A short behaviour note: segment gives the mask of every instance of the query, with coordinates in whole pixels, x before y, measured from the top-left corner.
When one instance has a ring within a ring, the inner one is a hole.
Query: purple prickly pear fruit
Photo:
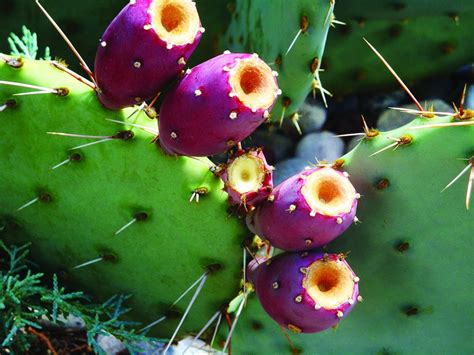
[[[360,196],[348,179],[348,174],[329,167],[319,167],[306,170],[286,180],[276,187],[266,201],[258,205],[247,217],[247,224],[250,230],[262,238],[266,239],[275,247],[288,251],[307,250],[326,245],[345,231],[354,222],[357,205],[357,200]]]
[[[278,88],[275,72],[255,54],[233,54],[226,52],[187,71],[185,76],[173,90],[166,95],[161,107],[159,123],[160,143],[163,149],[170,154],[192,156],[209,156],[224,152],[241,141],[249,135],[263,122],[269,117],[269,113],[277,97],[281,92]]]
[[[125,7],[109,26],[102,37],[97,52],[95,62],[95,76],[99,88],[98,93],[99,99],[106,108],[117,109],[136,104],[153,97],[175,78],[180,74],[186,63],[198,44],[203,32],[195,3],[190,0],[133,0]]]
[[[325,254],[317,252],[291,253],[287,252],[279,255],[258,266],[249,277],[253,281],[257,295],[264,310],[278,323],[282,326],[297,333],[310,333],[319,332],[337,325],[341,319],[347,315],[360,298],[358,285],[359,279],[344,259],[344,255],[330,254]]]
[[[273,167],[268,164],[261,149],[247,151],[240,150],[230,159],[221,172],[220,175],[225,185],[224,190],[228,193],[230,203],[234,205],[242,205],[247,210],[264,200],[269,196],[273,188],[272,173]]]

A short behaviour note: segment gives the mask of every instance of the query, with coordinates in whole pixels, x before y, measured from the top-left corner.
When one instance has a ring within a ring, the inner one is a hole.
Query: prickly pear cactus
[[[46,61],[9,61],[9,57],[2,56],[0,62],[1,85],[8,81],[37,85],[42,88],[40,94],[24,96],[11,95],[39,90],[0,85],[0,116],[3,132],[0,148],[1,163],[0,214],[3,224],[1,238],[17,243],[31,240],[33,258],[47,271],[58,273],[67,281],[102,298],[118,293],[132,294],[133,318],[146,324],[166,315],[171,304],[201,275],[205,275],[204,286],[181,330],[186,333],[200,329],[210,315],[232,298],[239,288],[241,260],[240,241],[246,233],[237,219],[229,217],[227,209],[227,195],[222,191],[223,185],[219,178],[209,171],[211,161],[166,156],[154,141],[157,123],[143,114],[129,116],[134,110],[108,111],[100,105],[95,92]],[[168,318],[152,331],[168,338],[176,327],[178,319]],[[185,311],[182,302],[173,309],[179,312]]]
[[[355,221],[362,221],[325,248],[337,266],[347,255],[351,268],[344,309],[331,309],[331,321],[319,318],[321,330],[341,322],[336,329],[312,335],[285,335],[253,299],[246,302],[252,286],[241,282],[247,255],[240,244],[248,233],[226,210],[228,196],[222,191],[223,183],[211,172],[213,164],[206,158],[168,157],[156,145],[157,125],[150,110],[149,115],[131,110],[106,111],[87,82],[74,80],[61,65],[46,61],[17,60],[0,54],[0,117],[4,129],[0,146],[0,220],[0,238],[16,242],[33,241],[33,256],[42,268],[101,298],[118,293],[132,294],[133,318],[149,325],[153,334],[169,337],[194,333],[204,325],[225,317],[231,329],[220,329],[222,337],[215,346],[240,354],[277,353],[298,349],[311,353],[473,353],[470,323],[472,286],[467,245],[474,228],[472,210],[467,209],[474,179],[473,112],[463,110],[453,116],[421,117],[404,127],[387,133],[371,131],[353,151],[336,162],[332,168],[346,170],[361,200]],[[279,71],[283,96],[274,114],[275,120],[293,114],[311,88],[322,88],[318,78],[325,39],[333,18],[334,0],[274,2],[241,0],[238,4],[229,38],[235,46],[257,51]],[[297,265],[288,272],[302,279],[317,272],[318,268],[303,263],[297,254]],[[254,284],[263,304],[278,308],[278,299],[267,300],[262,288],[270,290],[270,278]],[[292,331],[314,331],[312,327],[289,326],[285,312],[279,309],[272,316]],[[174,301],[192,285],[198,288],[187,307]],[[304,301],[302,297],[285,297],[285,302],[302,303],[315,309],[318,303]],[[343,319],[358,298],[359,282],[364,302]],[[316,251],[316,263],[327,256]],[[195,89],[192,96],[202,97],[202,89]],[[302,310],[291,303],[285,310]],[[296,206],[289,205],[285,212],[294,213]],[[308,321],[302,311],[296,320]],[[276,272],[288,271],[286,262]],[[227,312],[236,312],[233,323]],[[31,85],[13,87],[12,82]],[[256,335],[248,342],[249,331]],[[231,302],[241,287],[243,291]],[[227,118],[236,119],[234,112]]]
[[[474,120],[471,112],[464,111],[463,119],[456,117],[417,118],[410,124],[399,129],[363,139],[357,148],[337,162],[351,175],[351,180],[362,196],[357,214],[362,223],[353,227],[329,246],[329,251],[348,252],[348,261],[361,279],[360,291],[364,301],[334,330],[312,335],[290,335],[295,347],[309,353],[391,354],[410,353],[472,353],[472,274],[466,261],[471,257],[469,247],[474,227],[473,208],[466,210],[466,192],[469,182],[469,172],[474,170]],[[255,348],[264,349],[269,353],[283,353],[285,348],[290,352],[290,344],[278,327],[252,298],[235,334],[233,344],[235,351],[240,354],[252,354]],[[250,329],[255,335],[250,345],[245,339]],[[458,176],[464,170],[464,174],[442,193],[444,188]],[[470,173],[471,185],[474,175]]]
[[[266,62],[271,63],[273,67],[279,74],[279,83],[283,94],[273,110],[272,119],[277,121],[294,113],[314,87],[318,85],[319,71],[328,32],[332,19],[335,0],[328,0],[294,1],[290,3],[283,0],[277,0],[270,2],[263,0],[252,1],[248,0],[238,0],[236,6],[233,21],[229,27],[225,42],[229,49],[237,51],[247,51],[259,53]]]

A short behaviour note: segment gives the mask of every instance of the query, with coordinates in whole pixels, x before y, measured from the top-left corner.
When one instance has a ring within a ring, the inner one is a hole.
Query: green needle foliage
[[[29,350],[37,339],[35,333],[27,331],[30,327],[39,332],[52,324],[65,327],[66,317],[70,315],[81,318],[85,325],[87,343],[94,352],[100,354],[104,353],[97,342],[97,336],[102,335],[112,335],[121,340],[130,352],[137,351],[139,342],[156,340],[137,334],[132,327],[138,324],[122,320],[122,316],[130,310],[124,307],[124,303],[129,296],[118,295],[111,298],[102,304],[92,304],[89,299],[81,292],[74,292],[68,293],[64,287],[59,286],[57,276],[53,276],[52,289],[43,283],[43,273],[35,273],[30,269],[31,266],[26,258],[29,252],[29,243],[20,247],[6,245],[0,239],[0,351],[7,350],[17,353],[24,353]]]
[[[10,33],[8,40],[11,50],[11,55],[15,56],[19,56],[30,59],[36,59],[38,54],[38,46],[37,37],[36,33],[31,32],[26,26],[22,26],[23,35],[21,38],[14,33]],[[51,60],[50,51],[49,47],[46,47],[43,59],[47,60]]]

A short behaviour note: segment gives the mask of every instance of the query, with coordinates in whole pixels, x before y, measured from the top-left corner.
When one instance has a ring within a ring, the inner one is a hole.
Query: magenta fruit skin
[[[334,216],[326,216],[317,212],[314,217],[310,215],[312,211],[302,194],[301,190],[305,183],[305,177],[320,169],[332,169],[330,168],[312,168],[304,171],[284,181],[274,189],[270,198],[258,205],[247,217],[247,225],[249,229],[260,237],[269,241],[274,247],[289,251],[309,250],[326,245],[344,232],[353,222],[357,207],[357,198],[354,199],[350,212]],[[291,204],[296,208],[291,211]],[[335,170],[342,176],[342,172]]]
[[[167,50],[167,42],[160,39],[151,25],[152,21],[151,16],[147,11],[154,0],[136,0],[136,4],[128,4],[111,23],[102,36],[95,58],[95,76],[99,90],[98,95],[100,101],[107,108],[114,110],[138,104],[157,95],[160,91],[181,73],[191,55],[199,43],[202,35],[201,31],[197,31],[194,41],[190,44],[175,46]]]
[[[263,256],[257,255],[247,264],[246,271],[246,276],[247,280],[245,281],[249,282],[254,285],[256,283],[257,271],[259,267],[260,266],[266,262],[269,258]]]
[[[191,69],[174,89],[166,95],[161,107],[159,123],[160,144],[166,153],[173,155],[196,156],[210,156],[224,152],[247,137],[262,123],[266,120],[268,113],[273,105],[265,109],[258,109],[254,112],[240,101],[236,96],[230,97],[232,88],[229,82],[230,70],[236,66],[239,60],[251,58],[253,54],[239,54],[229,53],[215,57]],[[235,119],[231,118],[232,113],[236,114]]]
[[[220,175],[224,183],[224,191],[229,195],[229,203],[233,205],[243,205],[248,210],[264,200],[270,195],[273,189],[273,167],[268,164],[262,149],[247,150],[249,151],[240,150],[232,156],[222,171]],[[253,191],[243,194],[235,190],[229,183],[228,166],[236,159],[243,155],[250,155],[261,161],[265,175],[261,186],[258,191]]]
[[[319,332],[337,325],[352,309],[358,301],[359,293],[358,281],[354,283],[352,297],[338,307],[333,309],[317,308],[317,301],[313,300],[302,285],[305,275],[302,271],[314,262],[322,259],[325,255],[319,252],[291,253],[287,252],[274,257],[265,263],[261,263],[248,278],[253,281],[256,293],[263,308],[277,323],[286,328],[297,332],[308,333]],[[326,254],[326,258],[330,260],[338,260],[339,256],[335,254]],[[350,269],[353,279],[357,277],[345,260],[341,258],[338,262],[344,263]]]

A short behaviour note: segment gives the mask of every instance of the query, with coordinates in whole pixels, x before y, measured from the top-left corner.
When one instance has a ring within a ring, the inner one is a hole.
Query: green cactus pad
[[[225,41],[230,50],[237,51],[248,51],[257,53],[279,73],[279,85],[282,91],[282,95],[272,111],[272,120],[278,121],[282,114],[289,116],[294,113],[303,102],[312,88],[315,74],[321,62],[327,35],[331,22],[334,5],[334,1],[326,0],[312,0],[292,1],[276,0],[269,2],[265,0],[242,0],[237,2],[236,10]],[[300,30],[302,31],[290,51],[286,54],[297,34]],[[285,108],[285,112],[281,111]]]
[[[474,119],[471,126],[432,128],[413,130],[408,127],[451,122],[452,117],[438,118],[418,118],[408,125],[396,130],[383,133],[372,139],[364,139],[357,148],[344,157],[343,169],[349,172],[353,183],[362,196],[357,214],[362,223],[354,226],[328,247],[331,252],[349,252],[348,261],[360,278],[360,290],[364,299],[336,329],[313,335],[291,335],[294,345],[309,354],[409,354],[448,353],[467,354],[473,352],[472,325],[474,310],[472,299],[473,290],[471,260],[474,223],[474,206],[471,200],[471,210],[466,210],[465,199],[468,180],[468,172],[443,193],[443,188],[468,166],[470,158],[474,157]],[[239,354],[253,354],[255,349],[264,349],[269,353],[290,353],[290,345],[278,327],[263,311],[254,297],[245,312],[233,339],[234,351]],[[390,139],[406,136],[412,137],[412,143],[369,156],[394,142]],[[251,330],[253,335],[251,344],[246,339]]]
[[[16,106],[4,108],[0,114],[3,134],[0,143],[0,216],[6,226],[0,237],[16,243],[31,241],[33,259],[46,271],[58,273],[70,284],[89,292],[101,299],[119,293],[132,294],[133,318],[146,324],[163,316],[173,302],[212,264],[220,264],[221,269],[211,273],[182,329],[184,333],[199,330],[216,310],[233,298],[239,288],[241,257],[240,243],[246,232],[239,221],[227,213],[227,196],[222,190],[222,182],[209,171],[209,160],[165,156],[153,141],[154,135],[142,129],[105,120],[110,119],[137,123],[156,131],[157,123],[143,114],[126,119],[133,110],[108,111],[101,106],[92,90],[45,61],[24,60],[22,68],[14,69],[0,60],[0,79],[36,85],[48,88],[68,88],[69,94],[63,97],[52,94],[25,96],[11,96],[16,93],[34,90],[0,85],[0,107],[7,100],[16,99]],[[98,140],[46,134],[47,131],[99,136],[112,136],[123,130],[132,130],[135,136],[130,140],[116,139],[75,150],[70,148]],[[152,329],[157,336],[170,336],[179,319],[169,319]],[[201,192],[199,203],[189,201],[195,188]],[[191,295],[179,303],[176,309],[183,312]],[[103,260],[77,269],[73,267],[98,258]],[[38,198],[36,202],[18,212],[19,207]],[[136,222],[116,235],[119,230],[136,218]],[[54,165],[66,162],[53,170]],[[72,154],[79,154],[68,161]]]

